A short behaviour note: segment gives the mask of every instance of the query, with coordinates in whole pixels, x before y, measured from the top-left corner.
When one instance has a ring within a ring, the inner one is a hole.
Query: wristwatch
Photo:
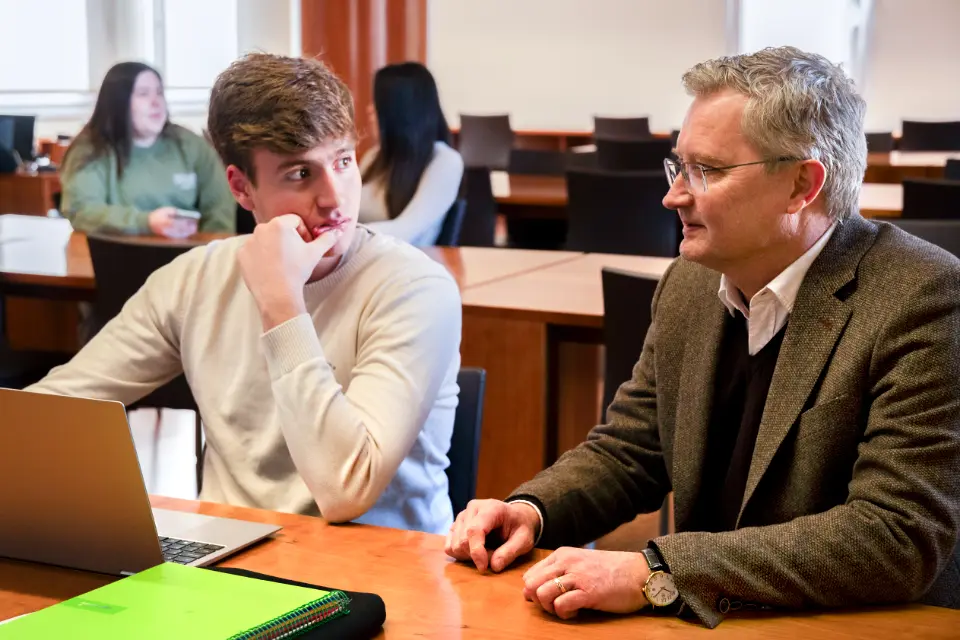
[[[643,593],[654,609],[671,607],[678,599],[679,594],[672,575],[668,572],[667,567],[655,549],[648,547],[641,551],[648,565],[650,573],[643,587]]]

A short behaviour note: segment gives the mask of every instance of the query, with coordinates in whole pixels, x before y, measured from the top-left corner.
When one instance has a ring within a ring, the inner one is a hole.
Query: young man
[[[356,226],[361,183],[355,155],[356,138],[352,98],[344,84],[319,61],[254,53],[234,63],[218,79],[211,94],[208,132],[224,163],[233,195],[259,222],[254,234],[198,247],[155,273],[126,306],[74,359],[28,390],[132,402],[184,371],[204,420],[207,442],[202,499],[268,509],[319,515],[333,522],[353,521],[434,532],[446,530],[452,521],[445,471],[458,390],[461,308],[458,287],[446,271],[415,248]]]
[[[663,205],[676,210],[683,224],[681,255],[662,278],[653,301],[652,321],[638,365],[607,411],[607,423],[504,501],[474,501],[458,518],[447,540],[447,554],[499,571],[534,546],[583,545],[641,513],[654,511],[673,490],[677,533],[657,538],[641,553],[560,548],[525,574],[525,597],[565,618],[584,608],[627,613],[652,604],[668,612],[687,611],[712,628],[732,609],[834,607],[913,600],[960,608],[960,358],[960,261],[891,225],[863,220],[857,208],[865,166],[864,102],[840,69],[821,57],[786,47],[700,63],[684,75],[684,85],[694,98],[678,140],[675,159],[666,161],[669,189]],[[498,528],[506,542],[490,555],[484,546],[486,535]]]

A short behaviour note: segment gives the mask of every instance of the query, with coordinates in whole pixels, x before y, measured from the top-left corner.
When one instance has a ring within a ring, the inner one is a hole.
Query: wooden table
[[[86,237],[80,233],[74,233],[68,221],[61,218],[15,215],[0,215],[0,296],[4,296],[5,336],[12,349],[71,352],[78,348],[77,326],[80,319],[76,302],[89,302],[96,298],[96,285]],[[173,240],[148,236],[124,238],[127,242],[195,245],[226,237],[221,233],[201,233],[184,240]]]
[[[887,183],[900,184],[904,179],[917,178],[942,178],[944,174],[944,168],[948,159],[960,159],[960,153],[954,152],[903,152],[896,151],[888,153],[868,153],[868,163],[864,179],[864,183]]]
[[[61,187],[59,177],[56,172],[45,172],[34,174],[15,173],[11,174],[0,174],[0,214],[15,213],[45,216],[50,209],[54,208],[53,194],[59,191]]]
[[[523,571],[547,553],[540,551],[503,573],[482,575],[470,566],[453,562],[444,555],[442,536],[360,525],[332,526],[318,518],[152,496],[153,506],[275,524],[284,528],[269,540],[228,558],[218,566],[242,568],[279,577],[350,590],[376,593],[385,601],[386,619],[380,638],[423,638],[584,640],[589,638],[634,637],[682,639],[760,638],[838,640],[908,637],[918,640],[956,638],[960,623],[960,611],[915,605],[876,608],[845,612],[781,614],[732,614],[713,631],[694,623],[642,613],[628,616],[612,616],[587,612],[567,623],[544,613],[521,596]],[[108,576],[0,559],[0,620],[29,613],[107,584],[114,579]]]
[[[479,496],[502,497],[556,459],[559,454],[577,445],[600,419],[602,396],[602,341],[603,309],[601,270],[605,265],[659,278],[671,259],[599,254],[583,254],[576,258],[463,290],[463,337],[461,351],[464,365],[486,368],[488,375],[477,492]]]
[[[503,212],[510,216],[565,218],[568,194],[564,176],[544,176],[510,175],[504,178],[494,178],[492,182],[495,187],[494,195]],[[902,186],[897,180],[897,184],[886,184],[870,182],[862,184],[860,201],[861,213],[864,217],[898,217],[902,209]],[[664,193],[666,193],[666,181],[664,181]]]

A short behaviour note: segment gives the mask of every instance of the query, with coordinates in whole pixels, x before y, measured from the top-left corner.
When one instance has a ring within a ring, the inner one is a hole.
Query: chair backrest
[[[457,198],[446,214],[439,233],[435,243],[437,245],[454,247],[459,246],[461,231],[466,208],[466,200],[462,198]]]
[[[868,152],[883,152],[888,153],[894,150],[894,138],[892,132],[868,132],[866,135],[867,148]]]
[[[648,117],[630,117],[626,118],[594,116],[594,138],[616,138],[638,140],[649,139],[651,135]]]
[[[953,220],[937,219],[933,220],[917,219],[900,219],[892,218],[885,221],[895,225],[907,232],[917,237],[942,248],[955,256],[960,257],[960,219]]]
[[[909,179],[903,181],[903,204],[902,217],[918,219],[960,219],[960,182],[952,180],[940,179]]]
[[[464,171],[461,188],[461,196],[466,200],[466,210],[463,217],[459,242],[460,246],[476,246],[489,247],[494,246],[496,227],[497,205],[493,195],[489,169],[483,168],[472,168],[466,167]]]
[[[158,242],[134,238],[89,235],[87,239],[97,284],[97,296],[93,306],[93,322],[96,332],[120,311],[128,299],[136,293],[153,272],[194,247],[194,243],[178,243]],[[180,375],[128,408],[143,407],[157,407],[196,410],[197,406],[184,375]]]
[[[450,449],[448,455],[450,464],[446,471],[449,487],[449,494],[455,515],[461,512],[476,495],[476,488],[485,384],[485,370],[473,368],[462,368],[458,374],[459,402],[456,411]]]
[[[905,151],[949,151],[960,150],[960,121],[930,122],[908,121],[904,120],[902,124],[902,132],[898,150]]]
[[[621,384],[631,379],[633,368],[639,359],[644,341],[651,322],[651,303],[659,281],[630,272],[606,267],[601,271],[604,307],[604,326],[605,364],[603,402],[600,420],[605,423],[605,413]]]
[[[514,136],[508,114],[485,116],[461,115],[457,146],[466,167],[482,167],[501,170],[506,170],[509,164],[510,152],[513,145]]]
[[[529,175],[553,175],[560,176],[564,174],[567,166],[567,154],[561,151],[524,149],[511,149],[508,171],[512,174]]]
[[[569,171],[566,176],[568,195],[568,231],[566,249],[574,251],[672,257],[678,255],[681,226],[677,214],[663,207],[662,199],[668,187],[662,171],[653,172],[615,173],[599,171]]]
[[[671,130],[670,137],[672,147],[676,147],[680,133],[680,129]]]
[[[125,302],[138,291],[153,272],[196,246],[192,243],[170,243],[162,241],[153,241],[133,237],[109,236],[92,234],[86,237],[97,284],[97,296],[92,310],[98,325],[102,326],[120,312]]]
[[[944,171],[944,178],[950,180],[960,180],[960,159],[947,159]]]
[[[599,166],[602,170],[613,171],[663,171],[663,160],[671,156],[672,142],[666,139],[634,140],[635,141],[597,138],[596,142]]]
[[[247,210],[238,203],[236,206],[236,233],[239,235],[249,234],[253,233],[256,223],[255,219],[251,211]]]

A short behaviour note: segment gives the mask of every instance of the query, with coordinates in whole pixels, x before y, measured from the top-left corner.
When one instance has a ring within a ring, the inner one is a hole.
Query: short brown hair
[[[299,58],[252,52],[235,61],[219,75],[212,89],[207,122],[208,136],[225,165],[234,164],[253,180],[252,151],[256,148],[265,148],[275,153],[288,154],[301,153],[332,139],[356,136],[353,99],[347,86],[321,61],[309,58]]]

